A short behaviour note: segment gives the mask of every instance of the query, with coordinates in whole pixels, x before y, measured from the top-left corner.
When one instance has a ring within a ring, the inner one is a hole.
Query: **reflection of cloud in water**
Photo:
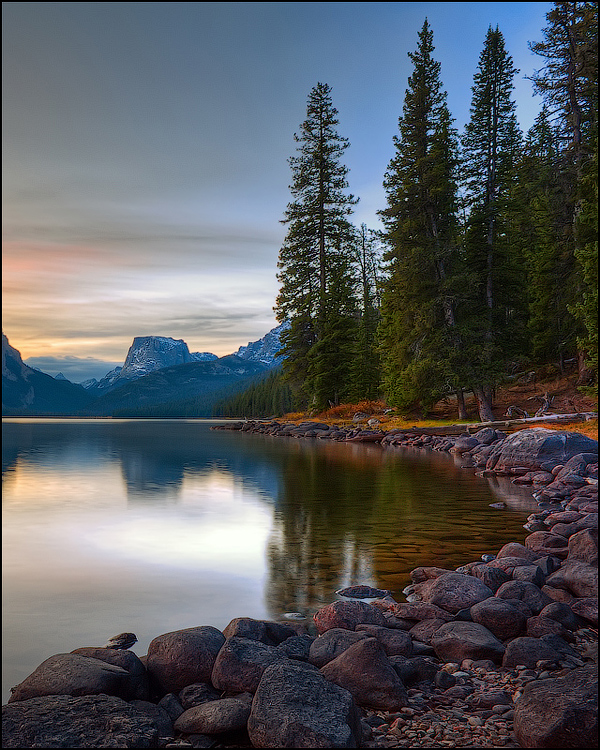
[[[163,508],[156,515],[149,513],[147,507],[138,514],[134,512],[116,521],[108,521],[86,531],[82,542],[88,549],[110,554],[111,558],[122,558],[153,566],[172,567],[209,572],[216,569],[234,575],[261,577],[264,573],[264,548],[270,527],[271,511],[260,502],[255,492],[249,492],[229,473],[217,470],[200,475],[188,476],[181,486],[178,508],[172,513]]]
[[[511,510],[531,513],[538,510],[537,502],[532,496],[532,490],[531,485],[519,485],[512,483],[511,478],[504,476],[497,476],[495,477],[488,477],[488,481],[491,491],[500,501],[504,502]]]

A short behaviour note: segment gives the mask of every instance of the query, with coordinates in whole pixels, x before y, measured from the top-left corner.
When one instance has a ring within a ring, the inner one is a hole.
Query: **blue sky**
[[[498,25],[517,69],[514,94],[521,128],[529,128],[542,103],[524,77],[543,62],[529,51],[527,42],[540,40],[551,3],[51,3],[7,3],[3,3],[3,331],[27,361],[53,374],[61,370],[74,381],[101,374],[123,360],[134,336],[159,335],[185,339],[192,351],[211,351],[222,356],[263,335],[276,324],[272,309],[277,292],[277,255],[286,231],[280,221],[290,197],[288,158],[296,152],[293,137],[304,117],[308,93],[317,82],[329,83],[339,116],[338,132],[351,142],[345,156],[351,192],[360,198],[353,221],[377,227],[377,211],[386,205],[381,181],[390,158],[411,65],[407,53],[414,50],[425,16],[429,20],[451,112],[460,133],[468,119],[472,81],[488,27]]]

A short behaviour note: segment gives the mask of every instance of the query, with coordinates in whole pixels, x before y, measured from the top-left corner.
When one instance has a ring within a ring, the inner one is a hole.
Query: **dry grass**
[[[507,409],[512,405],[527,411],[531,417],[541,404],[541,397],[546,394],[553,399],[551,410],[558,414],[565,414],[597,411],[597,400],[580,392],[575,383],[575,374],[568,376],[557,376],[538,381],[509,384],[497,390],[494,402],[494,415],[497,420],[505,419]],[[444,399],[436,404],[432,410],[424,416],[416,412],[401,414],[389,410],[387,404],[383,401],[364,400],[353,404],[342,404],[319,413],[298,412],[285,415],[286,421],[297,422],[311,419],[337,425],[345,425],[352,424],[352,417],[358,412],[362,412],[378,419],[383,429],[422,427],[432,428],[461,423],[456,417],[456,404],[449,399]],[[598,419],[587,421],[577,421],[570,423],[543,423],[544,428],[577,432],[598,440]],[[461,421],[467,425],[479,421],[475,399],[470,394],[466,399],[468,418]]]

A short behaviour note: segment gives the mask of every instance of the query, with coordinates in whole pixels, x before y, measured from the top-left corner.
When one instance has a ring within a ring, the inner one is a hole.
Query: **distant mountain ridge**
[[[21,358],[20,352],[10,345],[6,336],[2,332],[2,413],[7,416],[52,414],[66,416],[89,406],[94,400],[82,387],[62,378],[56,379],[49,375],[26,365]]]
[[[239,391],[264,376],[279,364],[280,335],[288,324],[284,323],[268,332],[264,337],[239,348],[237,352],[220,358],[210,352],[190,353],[185,341],[159,336],[135,337],[122,367],[114,368],[99,380],[91,379],[80,385],[72,383],[61,374],[54,378],[24,364],[18,351],[9,346],[7,338],[3,336],[3,413],[23,414],[50,413],[103,416],[126,414],[133,416],[151,416],[156,413],[161,416],[190,414],[190,410],[202,416],[210,416],[212,407],[219,398]],[[49,389],[48,382],[53,383],[54,390],[60,389],[61,398],[38,397]],[[37,397],[31,391],[31,381],[34,376],[40,392]],[[8,402],[4,397],[6,386]]]

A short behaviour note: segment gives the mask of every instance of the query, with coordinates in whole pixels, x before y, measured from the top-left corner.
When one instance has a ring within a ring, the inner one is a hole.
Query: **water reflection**
[[[119,631],[133,631],[139,636],[136,653],[143,654],[150,640],[160,632],[207,623],[222,628],[235,616],[276,617],[291,610],[309,613],[333,599],[338,588],[361,583],[389,589],[400,599],[410,570],[421,564],[452,568],[499,548],[506,540],[523,540],[525,515],[537,506],[526,490],[497,482],[489,484],[449,456],[410,450],[279,438],[209,430],[209,423],[197,421],[123,420],[6,420],[3,424],[4,538],[5,686],[15,684],[50,654],[102,642]],[[507,511],[489,509],[501,497],[508,505]]]

